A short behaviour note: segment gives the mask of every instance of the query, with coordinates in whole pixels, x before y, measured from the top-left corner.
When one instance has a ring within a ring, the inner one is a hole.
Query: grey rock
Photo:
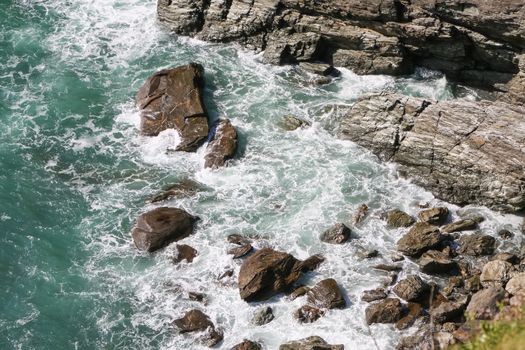
[[[419,276],[415,275],[409,275],[404,279],[400,281],[394,286],[393,291],[396,295],[403,299],[407,301],[415,301],[419,299],[428,292],[430,288],[428,284],[422,280]]]
[[[336,76],[340,75],[340,72],[332,66],[328,64],[323,63],[301,62],[300,61],[299,65],[302,69],[310,73],[325,76],[331,75]]]
[[[522,175],[525,171],[525,151],[522,146],[522,136],[525,132],[525,125],[522,118],[525,108],[511,105],[502,102],[474,101],[433,101],[396,94],[383,94],[363,97],[352,106],[341,120],[338,129],[339,137],[352,140],[362,146],[371,150],[382,159],[398,163],[400,172],[412,178],[414,182],[433,192],[436,197],[461,205],[468,203],[483,205],[502,211],[515,212],[525,208],[525,180]]]
[[[485,320],[491,319],[499,312],[498,303],[504,298],[504,294],[503,290],[499,288],[489,287],[489,288],[481,290],[474,294],[471,299],[467,307],[466,312],[467,314],[476,319],[480,319]]]
[[[458,251],[462,254],[474,256],[489,255],[493,254],[495,247],[495,238],[491,236],[478,233],[470,235],[464,235],[459,238],[459,247]]]
[[[260,326],[266,324],[270,322],[274,319],[274,316],[273,311],[271,307],[263,307],[257,311],[254,315],[252,319],[252,323],[258,326]]]
[[[425,222],[417,222],[397,243],[397,249],[404,254],[410,256],[417,256],[428,250],[434,248],[440,244],[445,238],[440,232],[438,228]]]
[[[361,299],[362,300],[366,302],[371,302],[384,299],[388,296],[387,295],[384,288],[376,288],[378,289],[368,290],[364,291],[362,296]]]

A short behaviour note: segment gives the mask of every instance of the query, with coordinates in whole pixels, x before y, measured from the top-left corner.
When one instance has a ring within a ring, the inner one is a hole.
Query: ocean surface
[[[394,165],[380,163],[371,153],[352,143],[334,138],[339,106],[348,106],[363,94],[388,90],[437,99],[478,98],[476,92],[450,83],[441,74],[420,69],[411,77],[358,76],[343,68],[341,78],[326,86],[311,85],[308,76],[293,67],[276,67],[263,64],[260,56],[231,45],[215,45],[170,35],[156,21],[156,0],[0,0],[0,349],[199,349],[194,337],[177,333],[170,323],[191,308],[201,308],[226,335],[220,348],[227,349],[246,338],[263,342],[267,349],[275,349],[283,342],[317,334],[333,344],[345,344],[348,349],[375,349],[374,337],[381,349],[392,349],[400,335],[389,325],[366,326],[361,291],[379,286],[389,276],[369,268],[372,263],[388,262],[396,242],[404,230],[387,230],[379,213],[395,207],[416,215],[419,202],[440,203],[430,193],[397,176]],[[165,152],[179,141],[175,131],[165,131],[157,137],[141,137],[138,130],[139,119],[133,97],[145,79],[156,71],[193,61],[203,64],[206,70],[206,103],[211,118],[230,117],[241,137],[238,157],[225,168],[213,171],[203,169],[203,149],[194,154]],[[263,303],[248,304],[241,300],[234,282],[241,263],[227,255],[227,234],[260,235],[255,247],[271,246],[302,259],[319,252],[328,259],[316,272],[306,275],[300,282],[310,284],[333,276],[344,290],[349,306],[343,310],[332,310],[314,324],[299,325],[291,313],[304,304],[304,297],[291,301],[282,295]],[[172,264],[173,246],[152,255],[137,252],[129,235],[136,216],[155,207],[144,200],[167,186],[185,178],[199,181],[206,189],[194,197],[169,201],[166,205],[180,207],[203,218],[195,234],[181,242],[195,247],[200,253],[193,263]],[[364,202],[370,207],[370,218],[354,230],[358,238],[342,246],[320,244],[318,234],[339,220],[351,224],[352,213]],[[501,228],[518,229],[517,218],[498,214],[483,208],[471,207],[487,218],[480,228],[491,235]],[[278,125],[284,115],[292,114],[312,122],[311,128],[287,132]],[[251,324],[252,313],[263,305],[273,306],[276,319],[259,328]],[[370,261],[359,258],[359,251],[376,248],[383,256]],[[207,294],[206,305],[188,299],[188,290]],[[235,270],[234,278],[219,281],[217,277],[230,268]],[[414,264],[405,260],[405,271],[415,271]]]

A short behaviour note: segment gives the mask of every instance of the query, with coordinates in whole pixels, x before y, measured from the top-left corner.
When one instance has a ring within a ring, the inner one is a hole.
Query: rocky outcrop
[[[360,74],[403,74],[411,71],[415,65],[441,70],[451,78],[477,85],[501,88],[501,84],[509,81],[519,70],[519,55],[525,47],[525,11],[520,0],[507,0],[497,3],[486,1],[437,0],[433,1],[423,0],[410,1],[400,0],[301,1],[295,0],[262,0],[258,1],[224,0],[158,0],[158,19],[175,33],[194,36],[200,39],[218,42],[238,42],[251,49],[264,52],[264,61],[276,64],[322,61],[349,68]]]
[[[398,209],[394,209],[387,212],[386,215],[387,227],[389,228],[393,228],[408,227],[415,223],[415,219],[408,214]]]
[[[492,103],[484,101],[474,102],[461,100],[437,102],[394,94],[365,96],[355,104],[341,120],[338,133],[340,137],[351,140],[371,150],[382,159],[398,163],[400,172],[412,177],[415,183],[431,191],[439,198],[457,204],[475,203],[503,211],[514,212],[525,208],[525,151],[523,147],[525,130],[523,119],[525,109],[500,102]]]
[[[308,259],[303,262],[286,253],[273,250],[269,248],[263,248],[246,259],[240,269],[238,281],[239,289],[241,298],[247,301],[255,301],[267,299],[290,288],[299,278],[302,272],[307,271],[318,264],[310,264]]]
[[[201,332],[205,332],[200,338],[201,342],[210,347],[214,346],[223,340],[223,334],[221,330],[218,330],[208,316],[201,311],[196,309],[187,312],[182,318],[177,319],[173,321],[173,325],[177,327],[181,333]]]
[[[433,225],[439,225],[443,224],[447,220],[449,213],[448,208],[444,207],[435,207],[437,208],[432,208],[424,210],[418,213],[418,219],[423,222],[426,222]]]
[[[428,250],[434,248],[444,240],[445,238],[440,232],[438,228],[425,222],[417,222],[397,243],[397,249],[404,254],[410,256],[417,256]]]
[[[161,207],[142,214],[138,219],[132,231],[132,236],[136,247],[140,250],[151,252],[160,249],[173,242],[184,238],[193,233],[195,223],[200,219],[181,209],[175,208]]]
[[[141,133],[148,136],[155,136],[167,129],[174,129],[178,131],[181,141],[175,150],[193,152],[204,143],[208,135],[208,116],[203,102],[202,89],[204,85],[204,69],[200,64],[192,63],[187,65],[160,71],[149,77],[139,90],[136,97],[136,103],[141,112]]]
[[[339,287],[337,283],[334,279],[330,278],[321,281],[317,283],[314,287],[309,290],[307,294],[307,298],[308,302],[320,308],[325,308],[329,309],[338,308],[343,308],[347,305]]]
[[[229,120],[225,119],[219,121],[215,126],[213,135],[208,145],[204,156],[205,164],[205,168],[210,168],[215,169],[225,165],[226,161],[233,158],[237,149],[237,132]]]

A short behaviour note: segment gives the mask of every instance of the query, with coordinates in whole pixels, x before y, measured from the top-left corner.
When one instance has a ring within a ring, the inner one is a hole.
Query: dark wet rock
[[[415,223],[415,219],[413,217],[406,213],[398,209],[394,209],[387,212],[386,215],[387,227],[392,228],[409,227]]]
[[[503,239],[510,239],[514,237],[514,235],[511,231],[504,229],[500,230],[499,230],[497,234],[499,234],[497,235]]]
[[[476,319],[480,319],[485,320],[492,319],[499,312],[498,303],[503,299],[504,295],[504,291],[499,288],[490,287],[479,291],[473,295],[468,305],[466,310],[466,314]]]
[[[400,271],[402,270],[402,266],[401,265],[391,264],[376,264],[378,265],[373,265],[372,268],[379,270],[391,272],[394,271]]]
[[[274,319],[274,316],[273,311],[271,307],[262,307],[262,308],[256,311],[252,319],[252,323],[258,326],[260,326],[266,324],[270,322]]]
[[[485,235],[480,233],[476,233],[471,235],[464,235],[460,237],[458,241],[459,245],[459,253],[467,255],[476,256],[489,255],[493,254],[495,247],[496,240],[493,236]]]
[[[232,248],[228,250],[228,254],[234,255],[233,256],[233,258],[236,259],[243,257],[250,253],[253,249],[254,248],[250,245],[252,244],[246,244],[244,245]]]
[[[442,303],[438,306],[434,308],[430,311],[430,314],[434,321],[434,322],[441,323],[449,322],[453,321],[462,317],[466,306],[466,300],[461,301],[450,301]]]
[[[290,300],[294,300],[306,294],[311,289],[305,286],[301,286],[297,288],[289,295]]]
[[[360,250],[357,252],[357,256],[362,259],[371,259],[379,256],[380,255],[378,250],[374,249],[369,249],[371,250]]]
[[[325,258],[321,255],[319,253],[308,258],[301,263],[301,264],[303,271],[313,271],[317,269],[325,260]]]
[[[227,241],[230,243],[240,245],[244,245],[251,244],[252,242],[252,240],[248,238],[238,234],[232,234],[227,236]]]
[[[418,219],[422,222],[426,222],[433,225],[440,225],[446,222],[449,216],[449,212],[448,208],[444,207],[435,207],[437,208],[432,208],[421,211],[418,215]]]
[[[463,287],[464,283],[463,278],[460,276],[453,276],[448,279],[447,282],[446,286],[442,289],[442,293],[447,296],[449,296],[460,288]]]
[[[516,212],[525,208],[525,180],[522,175],[525,170],[525,151],[522,146],[522,136],[525,131],[522,119],[525,108],[498,102],[457,100],[453,101],[433,101],[396,94],[384,94],[363,97],[353,105],[341,120],[337,133],[341,138],[349,139],[370,150],[384,160],[398,163],[398,168],[401,173],[411,177],[415,183],[431,191],[437,197],[446,201],[462,205],[469,203],[488,206],[494,209],[510,212]]]
[[[347,226],[342,223],[338,223],[329,229],[323,232],[320,237],[321,241],[328,243],[335,244],[340,244],[345,242],[349,240],[351,235],[351,230]]]
[[[339,76],[340,72],[332,66],[328,64],[323,63],[301,62],[300,61],[299,65],[302,69],[310,73],[325,76]]]
[[[192,180],[186,179],[165,189],[165,190],[158,194],[147,200],[151,203],[155,203],[169,200],[173,198],[177,198],[190,197],[196,194],[201,188],[200,184]]]
[[[179,263],[183,261],[185,259],[187,263],[191,263],[197,255],[198,254],[197,250],[192,247],[188,245],[176,245],[177,253],[173,260],[174,263]]]
[[[215,169],[225,165],[226,161],[233,158],[237,149],[237,132],[231,123],[228,119],[219,120],[215,127],[215,131],[211,139],[208,144],[204,158],[205,162],[204,167]]]
[[[262,350],[262,346],[259,343],[248,340],[242,340],[244,341],[240,343],[231,348],[231,350]]]
[[[234,271],[235,270],[227,268],[218,278],[218,280],[221,280],[226,279],[234,276]]]
[[[179,330],[181,333],[202,332],[206,333],[201,337],[201,341],[206,345],[210,347],[214,346],[219,343],[223,339],[223,335],[222,331],[218,330],[209,318],[209,317],[199,310],[191,310],[186,313],[182,318],[176,319],[173,323]]]
[[[417,275],[409,275],[404,279],[398,282],[393,289],[394,293],[401,298],[407,301],[414,301],[420,299],[423,295],[429,291],[429,285],[425,282]]]
[[[398,350],[412,350],[416,349],[421,350],[434,350],[434,342],[431,330],[426,328],[421,329],[413,335],[402,337],[398,343],[395,349]]]
[[[398,321],[402,318],[403,309],[400,300],[396,298],[386,298],[384,300],[370,304],[365,311],[365,316],[367,324],[380,323],[394,323]]]
[[[287,115],[282,118],[282,119],[280,123],[281,127],[286,130],[288,131],[292,131],[301,128],[305,128],[311,126],[311,123],[305,120],[292,115]]]
[[[364,291],[362,295],[361,300],[365,301],[366,302],[371,302],[384,299],[388,296],[384,288],[375,288],[377,289],[368,290]]]
[[[424,314],[424,311],[423,306],[417,303],[413,303],[409,302],[406,306],[407,310],[406,314],[398,321],[396,323],[396,328],[400,330],[402,330],[411,327],[415,322],[418,318]]]
[[[294,318],[298,320],[299,322],[304,323],[312,323],[316,321],[320,318],[325,314],[325,311],[313,306],[307,305],[305,305],[300,308],[294,312]]]
[[[505,287],[505,290],[510,294],[516,296],[518,295],[523,296],[525,295],[525,272],[521,272],[511,278],[508,282]]]
[[[356,212],[354,214],[352,218],[352,222],[354,226],[355,225],[359,224],[365,219],[368,214],[369,210],[369,207],[365,204],[361,204],[358,208]]]
[[[442,227],[441,230],[442,232],[449,233],[457,232],[476,229],[478,227],[478,223],[474,220],[470,219],[462,219],[449,224]]]
[[[291,341],[280,345],[279,350],[344,350],[344,345],[332,345],[328,344],[325,340],[320,337],[316,336],[313,336],[295,341]]]
[[[298,280],[302,273],[311,270],[311,264],[305,264],[289,254],[273,250],[269,248],[264,248],[259,250],[247,258],[242,265],[239,274],[238,284],[241,298],[247,301],[253,301],[264,300],[289,289]]]
[[[440,232],[438,228],[425,222],[417,222],[397,243],[397,249],[406,255],[411,256],[417,256],[428,250],[434,248],[440,244],[445,238]]]
[[[202,89],[204,85],[204,70],[202,66],[195,63],[171,69],[162,70],[151,76],[139,90],[136,97],[136,102],[141,112],[141,133],[148,136],[155,136],[167,129],[174,129],[178,131],[181,141],[175,150],[193,152],[204,143],[208,135],[208,118],[202,96]]]
[[[430,274],[442,274],[451,273],[457,269],[457,263],[453,260],[446,254],[439,251],[432,250],[424,253],[419,260],[418,263],[421,269],[421,271]]]
[[[188,298],[191,300],[199,302],[206,302],[206,296],[204,293],[194,292],[188,292]]]
[[[312,288],[308,291],[307,295],[307,299],[309,303],[318,307],[331,309],[336,308],[343,308],[347,305],[342,294],[340,288],[335,280],[330,278],[331,279],[326,279],[319,282]]]
[[[140,250],[151,252],[162,248],[175,241],[181,240],[193,233],[195,223],[200,219],[181,209],[175,208],[162,207],[154,209],[139,216],[135,225],[132,231],[132,236],[136,247]]]
[[[512,277],[511,274],[514,269],[512,264],[508,262],[499,260],[494,260],[486,263],[483,268],[482,272],[480,276],[480,281],[483,286],[492,286],[501,287]]]

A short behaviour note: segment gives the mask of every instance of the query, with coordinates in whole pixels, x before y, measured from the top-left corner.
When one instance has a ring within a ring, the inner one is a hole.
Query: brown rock
[[[311,289],[305,286],[301,286],[297,288],[289,295],[290,300],[294,300],[306,294]]]
[[[442,303],[438,306],[432,309],[430,312],[431,317],[433,318],[435,322],[440,323],[450,322],[462,317],[466,306],[466,300],[458,302],[449,301]]]
[[[241,245],[251,244],[253,242],[248,238],[238,234],[230,234],[232,235],[228,235],[227,240],[229,243]]]
[[[351,235],[351,230],[347,226],[342,223],[338,223],[331,228],[322,233],[320,237],[321,241],[328,243],[336,244],[340,244],[345,242],[349,240]]]
[[[331,309],[336,308],[343,308],[347,305],[336,281],[330,278],[331,279],[326,279],[319,282],[312,288],[308,291],[307,296],[308,302],[318,307]]]
[[[434,208],[428,209],[421,211],[418,215],[418,219],[422,222],[426,222],[433,225],[440,225],[444,223],[448,218],[449,212],[448,208],[444,207],[438,207]]]
[[[387,227],[389,228],[393,228],[408,227],[414,224],[415,223],[415,219],[413,217],[402,211],[397,209],[395,209],[387,212],[386,217],[387,223]]]
[[[231,350],[262,350],[262,346],[259,343],[248,340],[244,340],[243,342],[238,344],[231,348]]]
[[[174,198],[178,198],[189,197],[194,195],[201,189],[201,185],[196,182],[192,181],[193,180],[186,179],[165,189],[165,190],[158,194],[148,200],[148,202],[153,203],[164,201]]]
[[[263,307],[257,311],[254,315],[252,319],[252,322],[254,325],[261,326],[270,322],[274,319],[274,316],[273,311],[271,307]]]
[[[387,295],[384,288],[376,288],[378,289],[368,290],[364,291],[362,296],[361,299],[362,300],[366,302],[371,302],[384,299],[388,296]]]
[[[328,344],[325,340],[320,337],[316,336],[312,336],[310,337],[294,341],[291,341],[284,344],[280,345],[279,350],[344,350],[344,345],[332,345]]]
[[[479,291],[473,295],[467,307],[466,312],[468,314],[472,317],[476,319],[480,319],[485,320],[492,319],[497,313],[499,311],[498,304],[503,298],[504,294],[503,290],[499,288],[490,287]]]
[[[365,204],[361,204],[358,208],[356,212],[354,214],[352,218],[352,222],[354,226],[355,225],[359,224],[365,219],[368,214],[369,210],[369,207]]]
[[[464,235],[459,238],[459,253],[472,256],[489,255],[493,254],[495,247],[495,237],[490,236],[478,233],[470,235]]]
[[[229,250],[228,249],[228,254],[234,255],[233,256],[233,258],[236,259],[240,258],[247,255],[248,254],[253,250],[253,247],[250,245],[252,244],[246,244],[241,246],[233,248]]]
[[[483,286],[491,286],[502,287],[511,277],[511,273],[513,270],[513,265],[505,261],[497,260],[493,260],[495,261],[490,261],[484,265],[480,278],[480,281]]]
[[[398,321],[402,318],[402,306],[400,300],[396,298],[387,298],[383,300],[372,304],[371,304],[366,308],[365,312],[365,316],[367,324],[380,323],[394,323]]]
[[[208,145],[204,156],[205,162],[205,168],[210,168],[215,169],[224,166],[226,161],[233,158],[237,149],[237,132],[229,120],[225,119],[226,120],[219,120],[215,127],[215,131]]]
[[[193,260],[197,255],[197,250],[188,245],[178,245],[177,243],[176,247],[177,251],[177,255],[173,258],[173,263],[178,263],[184,260],[189,263],[193,262]]]
[[[408,304],[407,302],[407,307],[408,311],[406,315],[401,318],[396,324],[396,328],[400,330],[402,330],[411,327],[418,318],[423,315],[424,310],[422,306],[421,305],[417,303],[413,303],[409,302]]]
[[[438,228],[425,222],[417,222],[397,243],[397,249],[406,255],[412,256],[416,256],[439,245],[445,238],[440,232]]]
[[[284,130],[291,131],[301,128],[306,128],[312,125],[311,124],[311,123],[305,120],[292,115],[287,115],[282,118],[280,125]]]
[[[417,275],[409,275],[404,279],[397,283],[397,285],[393,288],[393,292],[398,296],[403,299],[407,301],[414,301],[420,299],[425,293],[429,291],[429,285],[425,282]]]
[[[181,144],[177,146],[177,151],[195,151],[206,139],[208,135],[208,117],[203,102],[202,93],[204,70],[202,66],[195,63],[158,72],[146,80],[145,84],[137,92],[136,102],[141,112],[141,133],[148,136],[154,136],[167,129],[176,129],[181,137]]]
[[[182,318],[176,319],[173,323],[180,331],[181,333],[198,332],[206,332],[201,339],[206,345],[212,347],[219,343],[223,338],[223,333],[215,328],[215,326],[208,317],[204,313],[199,310],[191,310],[186,313]]]
[[[510,294],[516,296],[518,295],[523,296],[525,295],[525,272],[522,272],[512,277],[508,282],[505,287],[505,290]]]
[[[175,208],[161,207],[142,214],[138,219],[132,231],[132,236],[135,244],[138,249],[150,252],[160,249],[173,242],[184,238],[193,233],[195,222],[200,219],[192,215],[181,209]]]
[[[428,274],[440,274],[451,273],[458,268],[457,263],[448,257],[445,253],[439,251],[431,250],[424,253],[419,260],[418,263],[422,271]]]
[[[472,230],[476,229],[478,227],[478,223],[475,220],[471,219],[464,219],[457,221],[444,226],[441,228],[442,232],[448,233],[459,232],[459,231]]]
[[[324,315],[325,311],[322,310],[316,307],[314,307],[309,305],[305,305],[300,308],[294,312],[294,316],[299,322],[304,323],[313,323]]]

